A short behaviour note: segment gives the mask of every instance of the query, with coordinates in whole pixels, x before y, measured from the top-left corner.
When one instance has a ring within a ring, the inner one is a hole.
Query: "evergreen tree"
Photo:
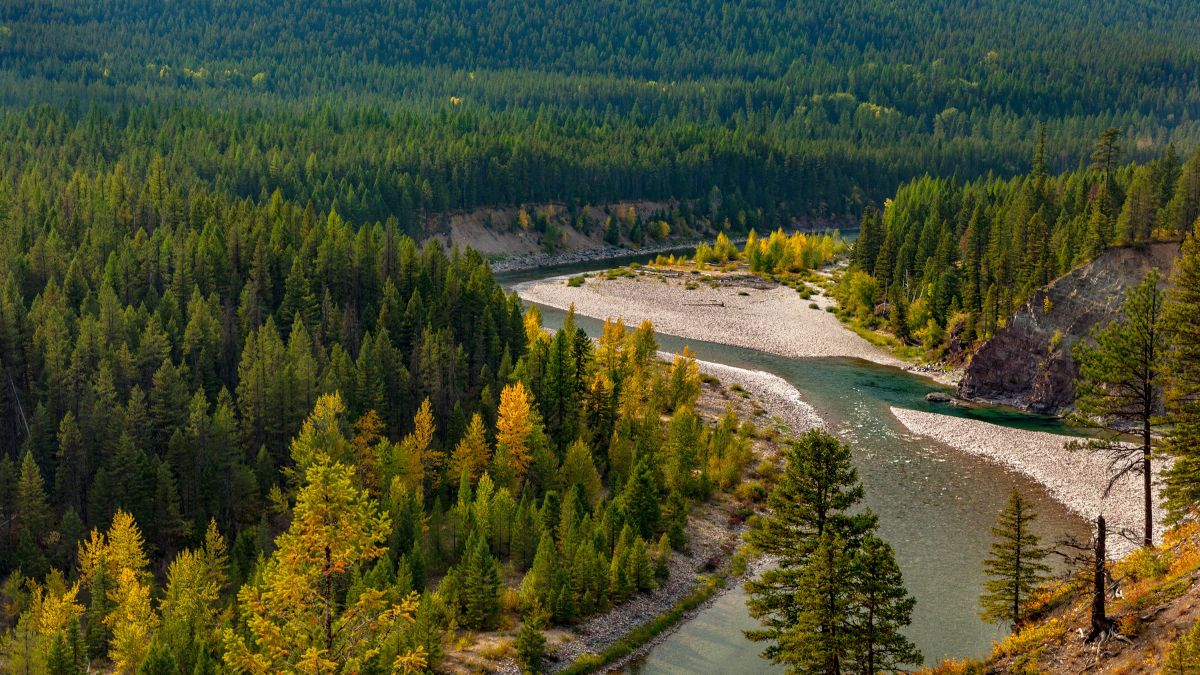
[[[1077,446],[1107,454],[1111,458],[1109,489],[1124,476],[1141,474],[1143,481],[1143,546],[1153,546],[1154,506],[1153,473],[1151,469],[1154,430],[1161,422],[1166,334],[1163,324],[1164,292],[1159,288],[1160,276],[1153,268],[1129,294],[1122,307],[1122,318],[1091,334],[1095,345],[1079,342],[1072,352],[1080,370],[1076,386],[1077,420],[1105,431],[1106,438],[1089,440]],[[1141,444],[1131,445],[1120,437],[1134,428],[1141,438]]]
[[[900,631],[911,623],[915,601],[907,592],[891,546],[874,535],[867,535],[853,559],[853,614],[850,620],[850,635],[858,671],[864,673],[888,672],[901,670],[908,665],[920,665],[923,661],[920,651]]]
[[[776,643],[765,650],[763,655],[775,662],[785,664],[798,672],[818,673],[837,675],[848,669],[855,655],[855,637],[851,632],[853,575],[851,555],[846,549],[846,542],[830,530],[818,536],[816,546],[808,563],[802,568],[797,593],[792,601],[795,607],[795,622],[786,632],[775,637]],[[746,634],[752,639],[763,639],[763,632],[751,631]]]
[[[876,525],[873,514],[849,512],[861,501],[863,492],[851,462],[851,450],[823,431],[814,429],[790,443],[785,451],[785,472],[768,497],[769,514],[755,520],[745,538],[756,550],[778,559],[778,566],[745,583],[750,598],[747,603],[750,613],[765,627],[745,633],[751,640],[772,642],[762,654],[770,660],[803,668],[814,668],[819,672],[838,672],[852,649],[846,634],[853,574],[850,569],[853,553]]]
[[[980,601],[984,620],[996,623],[1004,623],[1016,629],[1020,628],[1028,617],[1025,608],[1033,592],[1044,580],[1049,567],[1043,562],[1048,553],[1040,544],[1040,538],[1030,528],[1037,514],[1019,492],[1014,489],[992,532],[995,539],[990,548],[990,557],[984,561],[984,570],[989,578]]]
[[[543,672],[546,650],[546,640],[542,630],[545,624],[545,613],[539,606],[531,609],[526,615],[516,639],[516,645],[517,659],[523,673],[530,675],[539,675]]]
[[[1173,275],[1165,313],[1165,320],[1169,335],[1169,349],[1167,357],[1167,409],[1172,423],[1167,441],[1167,449],[1176,460],[1168,471],[1164,495],[1169,516],[1172,520],[1179,521],[1194,514],[1200,499],[1200,342],[1194,337],[1200,333],[1200,229],[1196,229],[1185,241]]]
[[[645,459],[641,459],[635,466],[632,474],[626,483],[622,495],[627,521],[634,529],[634,533],[644,537],[650,537],[658,533],[661,523],[661,498],[652,467]]]

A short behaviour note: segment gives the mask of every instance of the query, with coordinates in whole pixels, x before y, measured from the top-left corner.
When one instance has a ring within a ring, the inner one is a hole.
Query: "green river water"
[[[849,358],[789,359],[753,350],[658,334],[661,349],[676,352],[686,344],[703,360],[772,373],[791,383],[825,420],[831,432],[852,445],[866,495],[866,504],[879,515],[880,534],[894,546],[908,588],[917,601],[913,623],[905,633],[920,647],[928,663],[946,657],[983,656],[1004,631],[979,620],[977,600],[984,580],[981,564],[991,540],[990,529],[1014,485],[1032,499],[1040,515],[1036,525],[1044,540],[1054,542],[1066,536],[1087,537],[1088,525],[1031,481],[984,460],[962,454],[933,441],[909,434],[888,410],[895,406],[963,416],[1026,429],[1067,432],[1060,421],[997,407],[958,408],[927,403],[923,396],[934,390],[950,391],[931,381],[900,370]],[[677,673],[755,673],[783,671],[758,657],[762,645],[746,640],[741,631],[756,625],[745,609],[745,594],[739,586],[723,594],[630,665],[625,672],[644,674]],[[520,281],[613,266],[618,260],[499,276],[502,284],[509,287]],[[542,306],[545,325],[557,329],[566,313]],[[579,316],[578,322],[590,335],[597,335],[602,322]]]

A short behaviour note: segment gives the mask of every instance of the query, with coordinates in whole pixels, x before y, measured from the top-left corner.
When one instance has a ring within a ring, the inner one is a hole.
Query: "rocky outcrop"
[[[1112,248],[1093,261],[1077,268],[1038,292],[973,356],[960,385],[959,393],[963,398],[1011,405],[1031,412],[1057,414],[1072,404],[1077,367],[1071,356],[1071,348],[1095,327],[1110,322],[1118,316],[1127,289],[1137,283],[1152,266],[1169,273],[1179,250],[1178,243],[1160,243],[1147,246]]]

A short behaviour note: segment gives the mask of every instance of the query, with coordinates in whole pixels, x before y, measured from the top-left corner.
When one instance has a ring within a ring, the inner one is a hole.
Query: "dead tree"
[[[1086,639],[1087,643],[1101,642],[1115,633],[1115,624],[1106,615],[1106,592],[1107,588],[1105,563],[1106,559],[1106,526],[1104,517],[1101,515],[1097,517],[1094,556],[1093,583],[1093,589],[1091,613],[1091,629]]]

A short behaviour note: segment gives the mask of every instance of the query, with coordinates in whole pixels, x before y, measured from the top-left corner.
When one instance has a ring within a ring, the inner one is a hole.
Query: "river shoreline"
[[[1110,479],[1109,460],[1106,454],[1082,449],[1072,451],[1064,446],[1078,438],[1036,431],[1020,430],[964,418],[892,407],[891,412],[910,433],[934,439],[958,451],[987,458],[1028,477],[1044,487],[1053,498],[1091,523],[1100,515],[1104,515],[1110,531],[1108,553],[1113,560],[1120,559],[1140,545],[1143,530],[1142,479],[1140,475],[1126,475],[1105,492]],[[1155,525],[1155,540],[1160,542],[1165,529],[1161,518],[1162,510],[1157,508],[1159,517]],[[1155,475],[1155,485],[1161,487],[1160,478]]]
[[[563,310],[574,306],[578,314],[599,319],[619,316],[630,326],[649,319],[659,332],[685,338],[749,348],[786,358],[849,357],[898,368],[950,387],[956,386],[959,374],[910,363],[867,341],[841,323],[832,312],[836,301],[822,294],[805,299],[791,288],[764,281],[752,275],[713,273],[689,279],[642,269],[639,274],[614,278],[592,275],[580,286],[567,286],[568,274],[514,285],[523,300]]]

